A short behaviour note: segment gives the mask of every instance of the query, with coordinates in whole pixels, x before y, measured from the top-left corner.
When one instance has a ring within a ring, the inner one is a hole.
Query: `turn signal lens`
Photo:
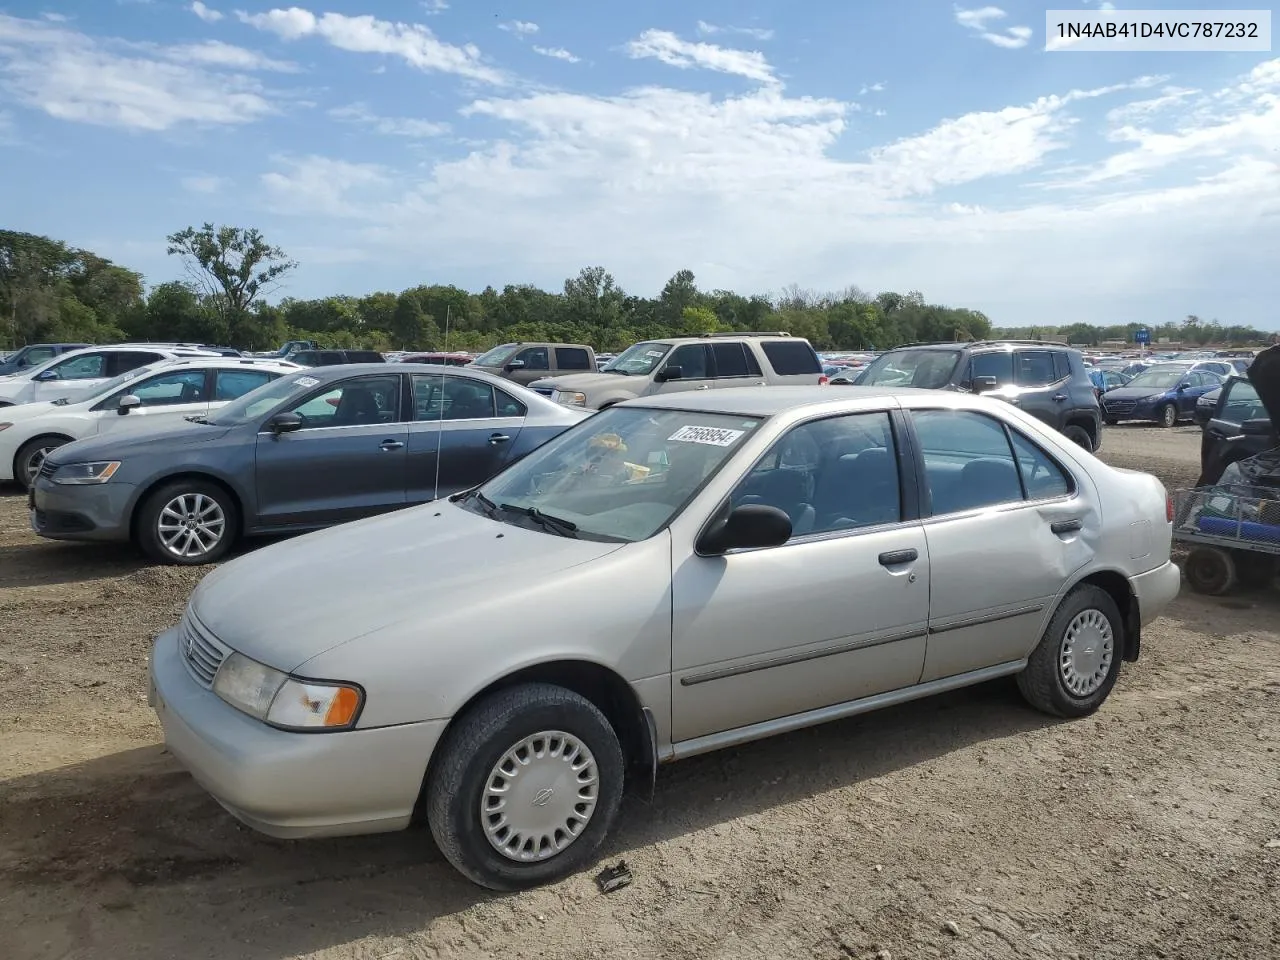
[[[826,385],[830,383],[830,378],[825,375],[821,375],[819,381],[819,385]]]
[[[362,701],[361,690],[352,686],[315,683],[291,679],[284,683],[274,698],[266,718],[271,725],[292,729],[342,729],[352,727],[359,712]]]

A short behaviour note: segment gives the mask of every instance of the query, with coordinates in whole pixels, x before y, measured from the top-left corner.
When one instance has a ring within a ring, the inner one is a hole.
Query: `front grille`
[[[1104,411],[1107,413],[1128,413],[1133,411],[1136,406],[1136,401],[1126,400],[1112,400],[1104,403]]]
[[[51,463],[47,459],[41,463],[39,470],[39,476],[46,478],[52,478],[56,472],[57,466]]]
[[[182,657],[190,673],[205,688],[211,687],[218,668],[230,651],[221,645],[189,610],[182,619],[179,636]]]

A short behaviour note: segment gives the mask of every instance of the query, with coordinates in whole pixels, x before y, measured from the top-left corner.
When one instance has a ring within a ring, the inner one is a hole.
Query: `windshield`
[[[955,350],[900,350],[886,353],[870,363],[858,379],[858,385],[915,387],[929,389],[938,389],[948,385],[961,353]]]
[[[1177,385],[1185,375],[1186,371],[1181,369],[1175,370],[1150,370],[1141,374],[1130,380],[1127,386],[1134,388],[1150,388],[1162,390],[1167,390]]]
[[[320,383],[318,379],[306,373],[295,376],[285,375],[247,393],[218,410],[209,422],[216,425],[235,425],[259,418],[293,395],[302,395]]]
[[[472,362],[477,365],[492,366],[502,366],[516,349],[517,344],[504,344],[494,347]]]
[[[552,533],[602,541],[633,542],[651,538],[677,515],[705,483],[745,443],[763,420],[732,415],[622,407],[604,409],[535,451],[479,488],[479,495],[465,499],[467,509],[489,513],[496,519]]]
[[[610,372],[631,375],[648,375],[661,360],[672,348],[671,344],[656,342],[641,342],[630,347],[602,368],[601,372]]]

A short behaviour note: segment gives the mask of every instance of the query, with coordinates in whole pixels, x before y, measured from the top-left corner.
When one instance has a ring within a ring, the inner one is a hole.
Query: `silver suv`
[[[717,334],[639,342],[622,352],[599,372],[540,379],[530,384],[530,388],[565,405],[599,410],[626,400],[660,394],[743,386],[791,386],[818,385],[823,379],[822,365],[809,341],[781,332]]]

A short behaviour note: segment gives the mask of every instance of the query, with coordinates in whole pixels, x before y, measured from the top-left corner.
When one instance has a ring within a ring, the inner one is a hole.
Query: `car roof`
[[[167,370],[187,366],[226,368],[274,368],[283,372],[310,369],[292,362],[268,358],[233,357],[212,354],[199,356],[184,355],[149,366],[149,370],[162,368]]]
[[[829,386],[814,385],[790,387],[742,387],[703,392],[685,392],[659,395],[625,401],[620,406],[732,414],[765,417],[800,409],[829,407],[835,409],[866,407],[870,401],[926,398],[946,398],[947,403],[970,395],[953,392],[900,387],[856,386],[833,388]]]

